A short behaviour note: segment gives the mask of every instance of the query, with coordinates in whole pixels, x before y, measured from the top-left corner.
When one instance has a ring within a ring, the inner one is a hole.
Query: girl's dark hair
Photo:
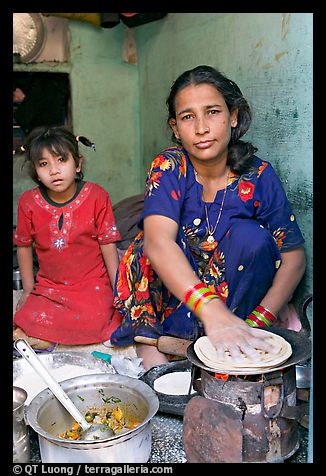
[[[189,85],[210,84],[214,86],[222,95],[230,112],[238,108],[237,126],[231,129],[231,138],[229,143],[228,158],[227,163],[233,171],[241,174],[249,168],[254,154],[258,149],[249,142],[240,141],[240,138],[246,133],[250,126],[252,118],[250,107],[236,83],[229,79],[221,73],[211,66],[201,65],[185,72],[179,76],[172,86],[166,102],[168,109],[168,123],[171,118],[176,119],[175,104],[175,99],[178,92]],[[173,134],[172,139],[177,142],[179,142]]]
[[[81,181],[83,178],[83,162],[81,162],[82,156],[79,151],[78,142],[80,142],[87,146],[92,147],[95,151],[95,144],[90,141],[84,136],[76,136],[63,126],[55,126],[51,127],[45,126],[34,128],[27,137],[25,144],[18,149],[14,150],[14,154],[25,153],[25,160],[22,167],[27,163],[29,168],[28,171],[31,178],[37,183],[39,183],[35,167],[35,163],[37,163],[42,156],[44,148],[48,150],[52,154],[59,155],[66,159],[68,153],[71,153],[77,168],[80,165],[81,171],[76,173],[76,181]]]

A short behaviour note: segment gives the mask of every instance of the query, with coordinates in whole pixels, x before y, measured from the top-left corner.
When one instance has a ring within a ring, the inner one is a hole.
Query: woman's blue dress
[[[149,215],[162,215],[170,218],[179,224],[177,241],[198,277],[212,289],[216,291],[229,308],[240,318],[245,319],[260,302],[271,285],[276,271],[281,264],[281,253],[303,246],[304,240],[282,185],[271,164],[254,156],[250,169],[241,175],[231,172],[229,176],[222,213],[214,235],[214,243],[208,243],[208,231],[204,202],[202,198],[203,187],[195,178],[194,168],[185,150],[178,145],[162,150],[150,165],[146,182],[144,206],[138,224],[142,230],[144,218]],[[135,335],[157,338],[162,335],[169,335],[192,340],[204,333],[199,319],[163,285],[143,252],[143,230],[141,231],[126,252],[120,264],[116,281],[114,304],[123,316],[123,321],[111,337],[111,343],[118,346],[133,345]],[[210,226],[214,227],[220,211],[224,190],[218,190],[214,202],[206,203]]]

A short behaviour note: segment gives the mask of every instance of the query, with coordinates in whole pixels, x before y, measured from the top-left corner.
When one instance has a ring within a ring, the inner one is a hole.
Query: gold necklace
[[[225,199],[226,195],[229,176],[229,172],[228,174],[226,184],[224,191],[222,200],[218,216],[215,224],[213,228],[209,221],[207,205],[205,199],[204,194],[202,191],[202,196],[204,203],[207,227],[209,236],[207,238],[207,242],[212,245],[215,241],[214,234],[216,230],[220,220],[223,209]],[[196,178],[199,176],[203,181],[203,178],[198,174],[196,170],[194,170]]]

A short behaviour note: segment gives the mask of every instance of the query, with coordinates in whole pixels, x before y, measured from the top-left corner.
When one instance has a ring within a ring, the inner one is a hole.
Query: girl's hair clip
[[[87,139],[86,137],[82,136],[77,136],[75,137],[77,142],[80,142],[86,146],[91,147],[92,147],[95,152],[96,150],[96,148],[95,143],[92,142]]]
[[[18,153],[22,153],[26,151],[25,147],[22,145],[18,148],[13,150],[13,155],[17,154]]]

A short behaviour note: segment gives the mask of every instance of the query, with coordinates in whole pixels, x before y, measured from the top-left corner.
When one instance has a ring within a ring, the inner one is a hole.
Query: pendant
[[[209,244],[213,244],[215,241],[214,237],[211,235],[209,235],[207,239],[207,241]]]

